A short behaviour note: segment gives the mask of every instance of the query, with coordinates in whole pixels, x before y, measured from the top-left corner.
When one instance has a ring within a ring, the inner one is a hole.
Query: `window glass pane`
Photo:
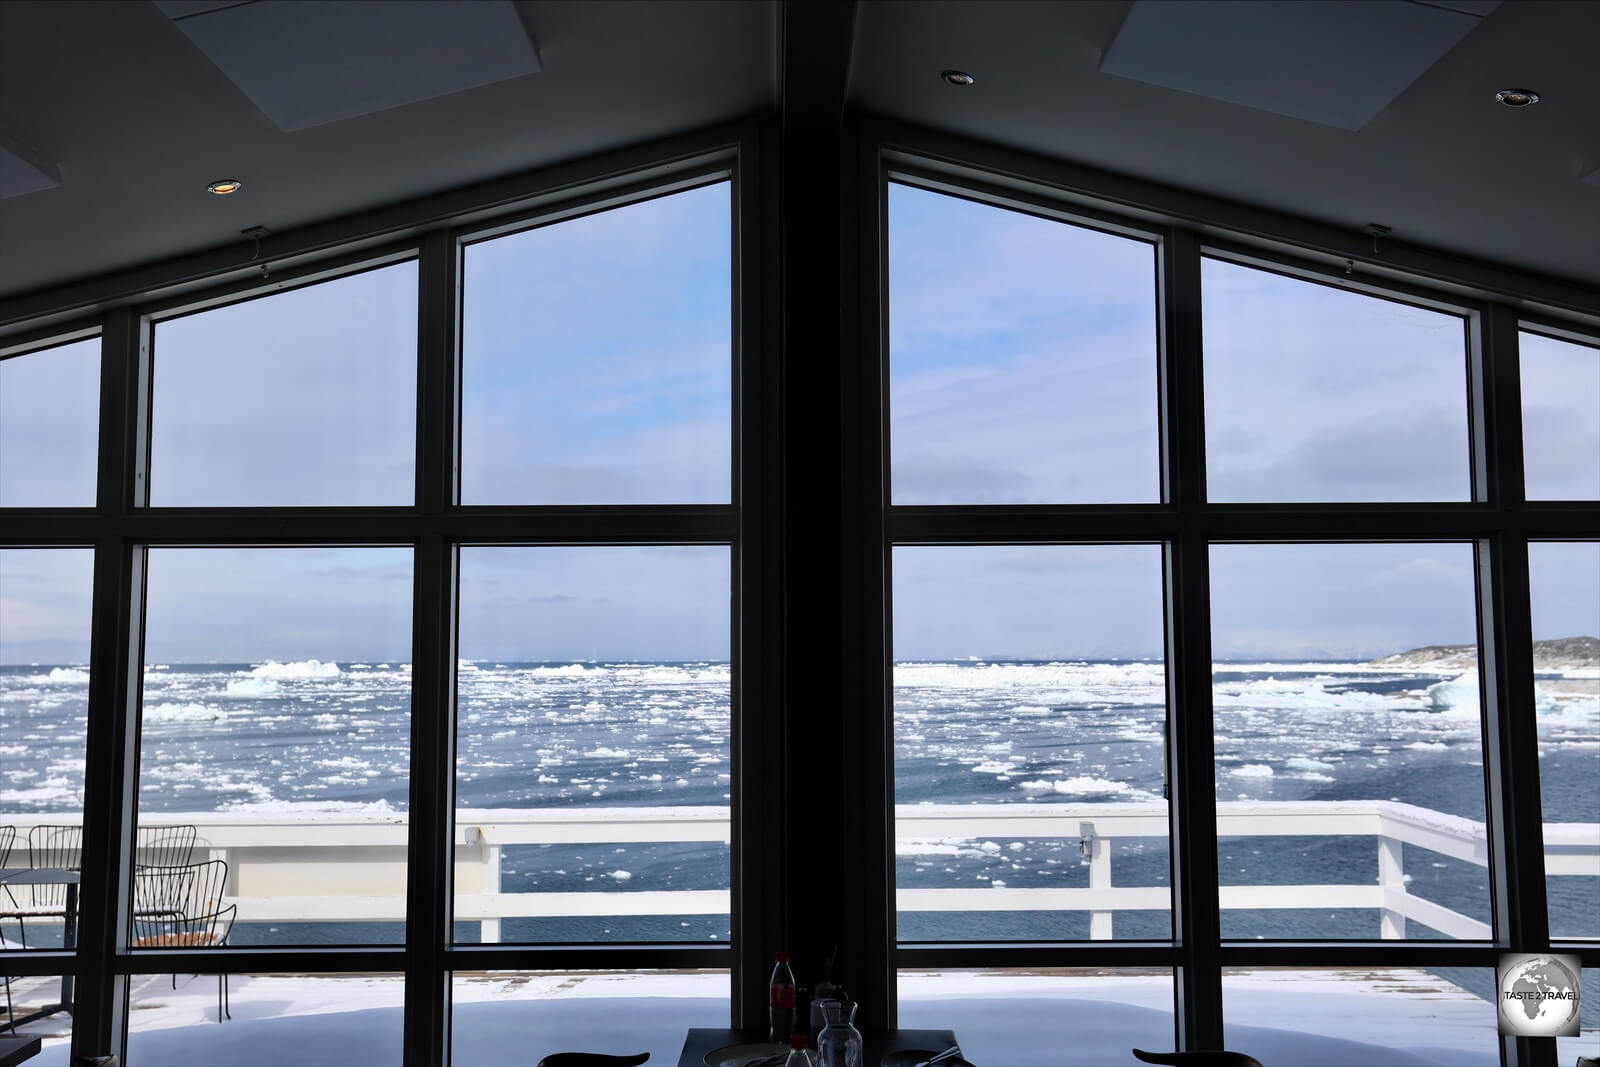
[[[0,869],[37,869],[23,882],[10,875],[0,887],[0,949],[57,949],[74,944],[84,787],[93,555],[89,549],[0,549]],[[70,985],[51,979],[16,979],[12,999],[19,1017],[70,999]],[[31,1030],[67,1033],[71,1021],[67,1015],[53,1015]]]
[[[461,551],[457,744],[455,913],[458,939],[468,941],[727,941],[730,934],[730,787],[729,553],[725,547],[698,547],[468,548]]]
[[[127,1066],[132,1067],[172,1067],[181,1063],[233,1067],[280,1067],[284,1064],[361,1066],[402,1063],[404,978],[398,974],[326,975],[293,973],[211,975],[133,975],[129,981]],[[226,1001],[223,1007],[228,1024],[219,1026],[219,993],[225,984]]]
[[[1466,544],[1216,545],[1211,552],[1216,776],[1223,937],[1230,938],[1486,938],[1490,935],[1473,550]]]
[[[10,872],[0,885],[0,951],[58,949],[75,945],[84,783],[93,557],[89,549],[0,549],[0,868]],[[70,976],[11,977],[6,993],[19,1034],[41,1037],[48,1049],[70,1044],[72,1017],[62,1006],[72,1004],[75,981]],[[8,972],[0,959],[0,976]]]
[[[151,503],[155,505],[404,505],[414,500],[417,300],[416,263],[406,262],[162,322],[155,326],[151,428]]]
[[[96,502],[100,341],[94,338],[0,360],[0,507],[93,506]]]
[[[894,549],[894,699],[897,892],[901,941],[1139,939],[1171,937],[1167,806],[1163,798],[1165,692],[1161,550],[1157,546],[901,547]]]
[[[1265,969],[1223,971],[1226,1046],[1278,1067],[1368,1067],[1375,1064],[1449,1064],[1453,1067],[1498,1067],[1500,1062],[1492,968],[1305,970]]]
[[[451,1067],[503,1067],[508,1064],[533,1063],[557,1051],[584,1051],[625,1055],[649,1052],[651,1064],[677,1064],[688,1027],[726,1027],[729,1016],[729,971],[622,972],[521,971],[455,972],[452,983]]]
[[[221,859],[227,880],[221,899],[201,888],[216,869],[204,868],[175,886],[135,872],[134,946],[159,948],[169,936],[198,935],[209,945],[398,943],[404,940],[409,744],[412,553],[397,548],[149,549],[140,746],[138,832],[141,863],[170,867]]]
[[[1550,930],[1552,937],[1600,939],[1600,851],[1600,542],[1536,543],[1529,545],[1536,707]]]
[[[1144,502],[1160,497],[1154,244],[891,183],[889,190],[890,410],[893,504]]]
[[[1212,259],[1203,260],[1207,488],[1211,501],[1344,501],[1465,500],[1471,493],[1467,412],[1465,326],[1463,318]]]
[[[1174,1041],[1173,972],[1167,969],[1094,967],[1040,970],[899,971],[899,1019],[901,1028],[952,1030],[967,1059],[978,1064],[1004,1064],[1008,1067],[1057,1067],[1062,1063],[1117,1064],[1134,1062],[1128,1049],[1171,1050]]]
[[[1576,1056],[1583,1055],[1593,1058],[1600,1049],[1600,996],[1593,991],[1600,990],[1600,968],[1583,968],[1580,977],[1580,985],[1583,992],[1580,1005],[1580,1034],[1575,1037],[1562,1037],[1556,1039],[1558,1063],[1576,1062]]]
[[[1519,334],[1526,494],[1529,499],[1600,499],[1600,349],[1526,332]]]
[[[473,244],[465,249],[462,414],[462,501],[469,504],[722,503],[730,501],[732,423],[731,209],[729,184],[717,184]]]

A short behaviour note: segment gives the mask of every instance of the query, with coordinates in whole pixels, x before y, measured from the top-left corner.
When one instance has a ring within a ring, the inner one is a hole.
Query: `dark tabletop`
[[[0,1036],[0,1067],[16,1067],[40,1052],[41,1039],[36,1036]]]
[[[879,1067],[882,1059],[889,1052],[907,1049],[941,1051],[957,1043],[952,1030],[907,1030],[863,1031],[863,1067]],[[713,1050],[734,1044],[765,1042],[768,1034],[730,1029],[692,1028],[688,1033],[677,1067],[705,1067],[705,1055]]]

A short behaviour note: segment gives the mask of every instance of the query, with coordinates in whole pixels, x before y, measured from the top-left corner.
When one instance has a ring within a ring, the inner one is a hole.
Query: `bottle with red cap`
[[[780,951],[776,953],[776,962],[769,985],[769,1004],[770,1040],[776,1043],[786,1043],[795,1030],[796,983],[789,963],[789,953]]]

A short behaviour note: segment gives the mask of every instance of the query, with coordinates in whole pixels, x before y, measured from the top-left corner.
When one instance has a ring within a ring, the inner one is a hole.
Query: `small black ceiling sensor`
[[[953,86],[964,87],[974,84],[975,78],[966,72],[954,69],[946,69],[941,72],[941,78]]]
[[[1517,88],[1510,88],[1496,92],[1495,99],[1506,106],[1514,108],[1521,108],[1530,106],[1539,102],[1540,98],[1538,94],[1530,90]]]

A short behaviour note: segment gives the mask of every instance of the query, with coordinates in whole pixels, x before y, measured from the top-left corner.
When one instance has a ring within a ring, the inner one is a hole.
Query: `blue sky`
[[[465,262],[463,488],[466,503],[698,503],[730,500],[731,378],[729,188],[723,183],[468,246]],[[896,503],[1140,502],[1158,499],[1155,254],[1151,244],[895,185],[890,196],[891,448]],[[156,505],[408,504],[412,493],[416,266],[410,263],[161,323],[156,330],[151,484]],[[1216,499],[1449,500],[1468,496],[1465,337],[1460,319],[1210,260],[1205,271],[1209,478]],[[464,549],[460,641],[467,658],[726,659],[730,586],[726,548]],[[1142,656],[1160,653],[1161,554],[1152,546],[902,548],[895,553],[895,649],[900,658]],[[146,634],[151,661],[409,658],[410,552],[398,549],[164,550],[152,553]],[[1227,656],[1372,656],[1419,644],[1471,641],[1473,574],[1467,545],[1380,546],[1219,546],[1213,554],[1215,650]],[[0,505],[92,505],[98,356],[92,339],[0,362]],[[1600,497],[1600,350],[1525,334],[1523,367],[1531,496]],[[0,662],[80,662],[87,656],[89,564],[84,550],[0,551]],[[1534,561],[1536,626],[1543,637],[1600,632],[1600,546],[1540,546]]]

